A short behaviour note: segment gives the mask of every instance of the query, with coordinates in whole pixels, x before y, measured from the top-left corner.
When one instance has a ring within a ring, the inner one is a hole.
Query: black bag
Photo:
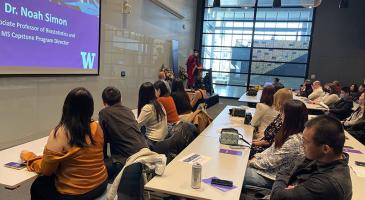
[[[248,96],[257,96],[257,90],[253,88],[249,88],[246,94]]]
[[[233,116],[241,117],[245,117],[246,115],[246,111],[245,109],[235,108],[231,108],[233,109],[229,109],[229,114]]]

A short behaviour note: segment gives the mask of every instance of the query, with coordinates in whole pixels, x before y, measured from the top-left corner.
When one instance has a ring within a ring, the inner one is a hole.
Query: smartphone
[[[225,180],[214,178],[211,180],[211,184],[215,185],[219,185],[224,186],[231,187],[233,186],[233,182],[231,181]]]
[[[18,170],[22,169],[26,167],[26,164],[24,163],[12,162],[8,162],[10,163],[7,163],[3,166],[10,168],[16,169]]]
[[[359,166],[365,167],[365,162],[355,161],[355,163],[358,167]]]

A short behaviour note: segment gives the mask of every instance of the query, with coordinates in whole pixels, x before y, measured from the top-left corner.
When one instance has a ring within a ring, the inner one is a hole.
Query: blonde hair
[[[287,100],[291,100],[293,99],[293,95],[291,91],[290,90],[286,88],[281,88],[283,89],[279,89],[274,95],[274,106],[275,110],[279,111],[280,112],[284,104]]]

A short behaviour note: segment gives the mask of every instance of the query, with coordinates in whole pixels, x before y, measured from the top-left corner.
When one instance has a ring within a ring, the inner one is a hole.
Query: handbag
[[[247,141],[245,140],[241,134],[239,134],[238,130],[237,130],[233,128],[223,128],[221,131],[221,136],[220,134],[219,142],[222,144],[236,146],[242,145],[240,144],[240,140],[241,140],[246,143],[250,146],[252,145]]]
[[[257,96],[257,92],[259,92],[254,88],[249,88],[246,94],[248,96]]]
[[[230,115],[240,117],[245,117],[246,115],[246,111],[245,109],[235,108],[231,108],[233,109],[229,109],[229,111]]]

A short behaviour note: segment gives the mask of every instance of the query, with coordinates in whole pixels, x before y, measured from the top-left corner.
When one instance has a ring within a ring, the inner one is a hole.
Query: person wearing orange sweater
[[[167,117],[167,122],[170,123],[175,123],[179,121],[179,118],[174,100],[170,95],[168,90],[166,86],[163,81],[159,80],[154,83],[154,87],[157,93],[158,99],[157,99],[164,107],[166,111]]]
[[[60,122],[50,134],[42,156],[37,156],[32,152],[24,150],[20,156],[22,160],[26,161],[28,170],[41,174],[33,183],[31,187],[31,199],[43,200],[44,199],[76,199],[80,200],[89,199],[93,199],[103,194],[107,186],[107,172],[103,158],[103,151],[104,139],[103,132],[99,124],[91,119],[94,109],[93,99],[89,91],[84,88],[74,88],[67,96],[64,103],[62,117]]]

